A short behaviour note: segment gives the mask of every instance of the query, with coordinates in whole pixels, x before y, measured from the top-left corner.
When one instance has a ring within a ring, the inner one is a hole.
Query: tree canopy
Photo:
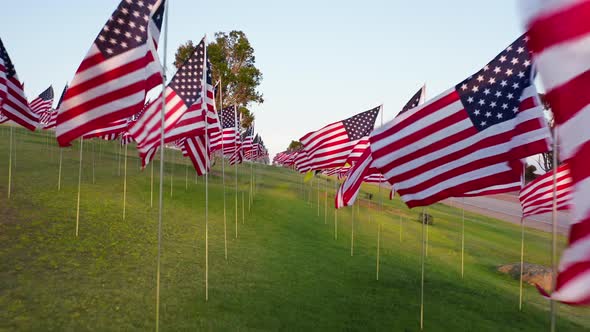
[[[262,73],[255,65],[254,51],[244,31],[233,31],[228,32],[216,32],[214,41],[208,44],[207,50],[208,56],[213,68],[212,72],[214,82],[221,82],[218,91],[222,94],[223,104],[219,104],[219,94],[216,99],[218,109],[234,105],[238,106],[242,117],[242,125],[245,129],[250,126],[255,118],[248,106],[252,103],[264,103],[263,95],[257,90],[262,80]],[[174,65],[178,68],[190,57],[197,46],[190,40],[178,47],[175,57]]]
[[[303,144],[301,142],[292,140],[287,149],[287,151],[292,152],[290,151],[295,151],[300,150],[303,146]]]

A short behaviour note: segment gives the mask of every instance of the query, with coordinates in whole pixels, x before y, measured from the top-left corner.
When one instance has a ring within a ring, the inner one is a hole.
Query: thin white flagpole
[[[525,219],[524,217],[521,217],[521,242],[520,263],[520,270],[519,291],[519,311],[522,311],[523,297],[523,287],[524,265],[524,245],[525,229],[524,225]]]
[[[95,142],[90,141],[90,143],[92,147],[92,183],[95,184]]]
[[[125,144],[124,154],[125,152],[124,161],[124,180],[123,199],[123,220],[125,220],[126,216],[126,207],[127,187],[127,160],[128,144]]]
[[[238,164],[236,161],[235,166],[235,237],[237,240],[238,236]],[[235,104],[234,105],[234,123],[236,130],[238,130],[237,125],[237,108]]]
[[[205,299],[207,302],[209,297],[208,286],[208,269],[209,265],[208,258],[208,195],[208,178],[209,168],[205,173]],[[207,59],[207,50],[206,43],[207,37],[205,34],[204,41],[205,45],[204,50],[204,59],[205,63],[203,67],[202,87],[202,91],[203,101],[205,101],[206,91],[206,86],[208,66]],[[206,107],[205,112],[205,146],[207,154],[209,153],[208,121],[208,110]],[[210,169],[210,158],[207,158],[207,165]]]
[[[62,170],[63,152],[63,148],[58,147],[60,152],[59,161],[58,178],[58,191],[62,190],[61,189],[61,178]]]
[[[76,223],[76,227],[75,234],[76,232],[76,237],[78,237],[79,226],[80,204],[81,181],[82,175],[83,150],[83,139],[81,136],[80,141],[80,145],[79,166],[79,170],[78,187],[77,202]]]
[[[224,236],[224,248],[225,260],[227,261],[228,257],[227,242],[227,221],[226,194],[225,171],[224,145],[223,134],[223,129],[222,127],[221,138],[221,148],[222,170],[222,175],[223,197],[223,214]],[[220,107],[221,111],[219,112],[220,118],[221,123],[223,123],[222,114],[223,116],[223,106],[222,83],[220,78],[219,85],[219,91]]]
[[[9,200],[11,196],[12,176],[12,158],[13,152],[12,154],[13,148],[13,135],[14,126],[10,125],[10,129],[9,150],[9,158],[8,179],[8,198]]]
[[[337,240],[338,230],[338,209],[335,208],[334,213],[334,239]],[[336,181],[334,182],[335,192],[337,192],[339,184],[338,177],[337,175],[336,177]]]
[[[160,331],[159,330],[160,293],[161,260],[162,225],[163,213],[163,189],[164,167],[164,132],[166,108],[165,94],[166,84],[167,51],[168,19],[168,8],[169,0],[165,4],[165,17],[164,34],[163,61],[162,84],[162,97],[161,118],[160,123],[161,127],[160,136],[160,167],[159,190],[159,202],[158,225],[158,239],[156,288],[156,332]]]
[[[464,276],[464,264],[465,234],[465,208],[464,210],[465,203],[465,199],[463,196],[462,201],[462,226],[461,247],[461,277],[463,280]]]
[[[523,214],[520,221],[521,231],[521,244],[520,261],[519,296],[519,311],[522,311],[523,299],[523,287],[524,265],[524,250],[525,228],[525,218]],[[526,177],[526,161],[523,165],[522,181],[521,186],[524,187],[526,180],[525,175]]]
[[[552,219],[552,267],[553,271],[552,286],[552,292],[554,292],[556,288],[556,281],[558,272],[557,259],[557,202],[556,198],[557,190],[557,166],[558,161],[557,157],[558,151],[558,129],[556,125],[554,128],[553,155],[553,196]],[[554,332],[556,329],[556,318],[557,304],[555,300],[551,299],[550,303],[551,315],[551,331]]]
[[[351,248],[350,252],[351,256],[352,257],[354,253],[354,214],[354,202],[351,207]]]
[[[421,294],[420,317],[420,329],[423,330],[424,324],[423,325],[424,319],[424,284],[425,270],[426,248],[426,224],[427,220],[426,213],[426,208],[423,208],[422,212],[422,247],[421,270]]]
[[[245,213],[244,202],[245,202],[244,199],[244,191],[241,191],[242,201],[242,224],[245,224],[245,215],[244,211]]]
[[[121,174],[121,159],[122,149],[122,145],[119,144],[118,161],[118,176],[122,175]]]

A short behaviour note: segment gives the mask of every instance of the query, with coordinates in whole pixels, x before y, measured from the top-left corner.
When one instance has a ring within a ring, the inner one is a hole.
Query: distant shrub
[[[428,225],[432,225],[434,224],[434,220],[433,216],[427,213],[420,212],[418,218],[417,222],[423,223]]]

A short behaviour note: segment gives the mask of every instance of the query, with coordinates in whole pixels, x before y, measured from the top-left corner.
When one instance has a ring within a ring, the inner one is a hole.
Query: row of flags
[[[424,102],[424,87],[414,95],[395,118],[380,128],[373,129],[379,107],[304,135],[300,140],[303,146],[300,150],[280,152],[274,159],[275,164],[294,168],[301,172],[317,171],[346,178],[336,193],[335,203],[337,208],[353,205],[363,182],[392,184],[392,196],[395,191],[409,207],[427,206],[450,197],[480,196],[520,190],[523,218],[553,210],[553,203],[558,211],[573,208],[574,220],[570,233],[570,245],[564,252],[554,293],[546,296],[570,304],[581,305],[590,303],[590,207],[586,198],[590,188],[589,173],[586,161],[590,160],[590,136],[583,134],[590,123],[590,99],[584,97],[590,65],[590,55],[579,38],[590,35],[583,27],[588,16],[577,14],[582,10],[590,9],[590,0],[575,4],[558,1],[537,9],[528,24],[530,31],[508,46],[480,70],[436,97]],[[550,151],[552,139],[534,83],[533,59],[541,72],[560,135],[560,155],[567,163],[523,187],[523,160],[530,156]],[[586,57],[576,57],[564,68],[564,61],[579,52]]]
[[[57,140],[60,146],[69,146],[74,139],[101,138],[107,140],[120,140],[122,144],[136,143],[144,168],[153,158],[163,143],[168,146],[175,146],[183,151],[184,156],[190,158],[198,174],[205,174],[210,166],[211,154],[218,151],[230,159],[230,163],[240,163],[245,159],[263,162],[269,155],[260,137],[249,127],[242,137],[239,115],[234,107],[223,109],[219,115],[215,105],[215,90],[212,80],[212,67],[207,55],[207,41],[204,37],[196,47],[194,52],[180,67],[169,82],[165,82],[163,70],[157,54],[160,32],[164,16],[165,0],[132,1],[124,0],[118,6],[99,33],[71,82],[63,91],[56,109],[52,108],[54,92],[51,86],[32,101],[28,102],[13,65],[1,40],[0,45],[0,122],[11,120],[31,130],[55,128]],[[154,88],[163,84],[165,89],[153,101],[146,101],[146,95]],[[165,120],[162,128],[162,108]]]

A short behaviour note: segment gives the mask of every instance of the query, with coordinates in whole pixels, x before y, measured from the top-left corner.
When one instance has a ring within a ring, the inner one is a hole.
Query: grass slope
[[[178,154],[168,154],[164,184],[164,218],[163,227],[160,328],[164,331],[189,330],[366,330],[419,331],[421,226],[416,220],[419,211],[410,211],[396,201],[385,201],[385,213],[378,213],[376,196],[371,203],[365,199],[355,213],[354,256],[350,257],[351,209],[338,211],[338,239],[334,238],[334,211],[330,208],[324,220],[324,179],[321,183],[320,217],[317,208],[317,184],[301,186],[301,177],[288,170],[256,166],[258,188],[251,211],[247,211],[249,165],[239,167],[238,225],[236,239],[234,180],[235,168],[226,169],[228,261],[224,257],[223,190],[218,163],[209,179],[209,301],[205,302],[204,275],[205,257],[204,178],[197,179]],[[106,142],[85,142],[79,237],[74,237],[78,170],[78,145],[64,151],[62,189],[57,192],[58,152],[45,136],[16,130],[16,163],[13,174],[12,198],[7,199],[8,128],[0,128],[0,155],[6,156],[0,174],[0,330],[153,330],[155,325],[155,288],[157,241],[157,191],[154,195],[154,208],[150,208],[150,168],[140,172],[134,150],[129,150],[127,219],[122,219],[123,176],[119,176],[118,144]],[[534,288],[526,285],[524,311],[518,312],[518,282],[495,272],[496,265],[520,261],[520,227],[467,212],[465,278],[460,277],[461,220],[460,211],[440,204],[429,208],[436,224],[430,228],[425,287],[425,329],[431,331],[539,331],[549,329],[548,302],[540,297]],[[528,228],[526,235],[526,262],[550,264],[550,235]],[[558,331],[578,331],[590,328],[589,310],[559,306]],[[378,222],[382,225],[380,279],[375,281]],[[242,224],[242,191],[245,195],[245,220]],[[377,187],[369,186],[363,189],[376,195]],[[159,171],[155,169],[156,192]],[[333,195],[327,201],[332,207]],[[93,155],[95,166],[93,185]]]

